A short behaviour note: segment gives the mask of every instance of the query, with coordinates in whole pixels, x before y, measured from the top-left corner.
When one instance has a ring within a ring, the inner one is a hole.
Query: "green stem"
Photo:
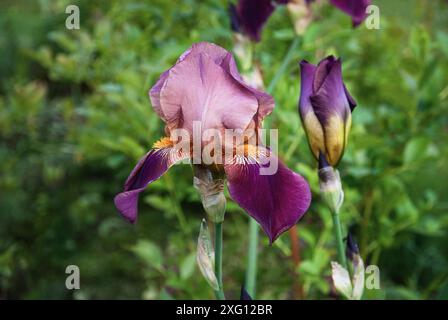
[[[258,243],[258,224],[254,219],[250,219],[249,228],[249,236],[248,257],[246,273],[246,281],[245,286],[247,291],[252,298],[255,299],[256,293],[256,287],[257,265],[257,257],[258,249],[257,251]]]
[[[294,52],[299,44],[299,40],[300,38],[296,36],[292,42],[285,57],[284,58],[282,63],[280,67],[277,71],[267,88],[267,93],[272,93],[272,92],[277,84],[277,83],[285,72],[292,59]]]
[[[215,291],[216,298],[219,300],[225,300],[225,297],[223,289],[222,272],[222,245],[223,239],[222,222],[218,223],[215,223],[215,235],[214,233],[215,239],[215,274],[218,281],[219,288],[220,289]]]
[[[347,264],[343,240],[341,223],[339,218],[339,214],[333,212],[332,214],[334,227],[333,225],[333,227],[336,240],[337,250],[339,263],[345,268],[348,270],[347,268]]]

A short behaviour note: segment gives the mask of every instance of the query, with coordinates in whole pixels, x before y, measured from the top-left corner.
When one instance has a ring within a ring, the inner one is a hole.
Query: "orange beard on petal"
[[[174,146],[174,144],[170,139],[169,137],[164,137],[162,138],[153,144],[153,149],[158,149],[169,148]]]

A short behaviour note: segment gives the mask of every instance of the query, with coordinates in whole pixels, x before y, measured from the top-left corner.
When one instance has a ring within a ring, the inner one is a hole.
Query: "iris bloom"
[[[347,14],[351,16],[353,25],[355,27],[362,23],[362,22],[367,16],[366,12],[366,8],[371,4],[371,0],[329,0],[333,5]]]
[[[131,222],[135,222],[138,211],[138,196],[150,183],[158,179],[175,163],[184,159],[197,160],[194,152],[187,152],[195,147],[194,141],[186,139],[179,143],[178,128],[187,131],[195,140],[195,123],[199,122],[201,134],[199,146],[202,151],[213,143],[203,133],[209,129],[213,129],[222,132],[228,129],[257,137],[263,118],[271,112],[274,106],[273,98],[265,93],[250,87],[243,82],[231,53],[216,45],[208,43],[199,43],[194,45],[181,56],[173,67],[163,73],[149,93],[154,110],[166,124],[165,128],[166,136],[154,144],[153,148],[138,162],[125,183],[124,190],[115,197],[115,205],[124,217]],[[309,207],[311,196],[307,182],[280,162],[275,173],[270,175],[260,174],[262,170],[278,159],[268,149],[245,138],[237,144],[224,139],[222,149],[231,150],[230,157],[221,163],[217,161],[211,164],[199,164],[225,175],[231,197],[260,224],[272,242],[282,233],[295,224]],[[214,148],[210,154],[222,152]],[[178,149],[179,144],[189,147]]]
[[[311,150],[316,159],[321,163],[325,163],[335,167],[341,158],[345,149],[351,124],[351,113],[355,107],[356,103],[347,90],[343,82],[341,66],[341,59],[336,60],[333,56],[329,56],[321,61],[317,66],[311,64],[304,60],[300,62],[301,70],[301,93],[299,103],[299,111],[308,139]]]
[[[354,27],[358,26],[367,16],[366,12],[366,8],[371,4],[371,0],[330,0],[331,4],[347,14],[352,18],[352,22]],[[308,4],[316,0],[305,0]],[[295,0],[290,0],[293,1]]]
[[[289,0],[239,0],[236,6],[231,4],[229,8],[231,18],[232,28],[235,32],[240,32],[248,36],[251,40],[256,42],[260,41],[263,27],[275,9],[275,6],[279,4],[286,4]]]

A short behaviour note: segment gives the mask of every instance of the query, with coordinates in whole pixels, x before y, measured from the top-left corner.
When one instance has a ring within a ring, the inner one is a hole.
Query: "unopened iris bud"
[[[351,261],[353,261],[359,258],[359,254],[360,255],[358,246],[353,237],[351,233],[349,232],[347,236],[347,243],[346,252],[347,258]]]
[[[200,270],[204,277],[211,287],[215,290],[219,290],[218,280],[217,279],[214,271],[214,267],[215,255],[213,247],[209,230],[205,219],[203,219],[201,225],[198,240],[196,260]]]
[[[347,238],[347,249],[346,251],[353,270],[353,275],[351,279],[350,276],[349,271],[336,262],[331,262],[332,268],[332,277],[336,290],[350,300],[360,300],[364,291],[365,277],[364,263],[359,253],[359,248],[350,233]]]
[[[224,193],[224,179],[220,177],[220,173],[213,171],[206,167],[201,165],[194,165],[194,176],[193,183],[195,188],[199,191],[204,209],[212,222],[216,223],[220,223],[224,221],[224,218],[226,206],[226,199]]]
[[[338,170],[330,166],[325,166],[321,167],[321,160],[319,163],[319,168],[318,172],[320,192],[325,202],[332,212],[338,214],[339,210],[342,205],[344,198],[344,194],[341,183],[340,176]]]
[[[299,111],[301,118],[308,140],[310,148],[317,161],[321,153],[324,154],[330,166],[336,167],[343,155],[347,142],[351,124],[351,114],[356,105],[355,101],[348,92],[343,82],[341,64],[341,60],[330,56],[323,60],[316,66],[303,60],[300,64],[301,68],[301,92],[299,104]]]

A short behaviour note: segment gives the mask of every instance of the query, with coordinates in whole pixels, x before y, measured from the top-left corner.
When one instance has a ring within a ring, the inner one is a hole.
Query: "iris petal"
[[[245,84],[237,69],[235,61],[231,53],[217,45],[205,42],[201,42],[193,45],[186,53],[181,56],[176,64],[162,75],[156,84],[149,93],[153,107],[158,114],[167,124],[169,131],[176,128],[181,128],[191,129],[193,120],[201,121],[203,131],[211,127],[218,129],[229,128],[244,130],[253,120],[260,120],[272,111],[274,104],[273,98],[269,95]]]
[[[352,22],[355,27],[362,23],[362,22],[367,16],[366,12],[366,8],[371,4],[371,0],[330,0],[333,5],[346,13],[352,17]]]
[[[138,199],[139,193],[143,191],[149,184],[158,179],[168,170],[170,166],[184,158],[175,148],[164,148],[160,149],[154,149],[150,151],[140,160],[132,171],[125,183],[124,191],[116,195],[114,199],[115,205],[122,215],[125,218],[132,223],[136,221],[138,213]]]
[[[344,87],[342,76],[341,62],[339,58],[331,64],[331,69],[325,78],[317,91],[314,91],[315,94],[310,97],[311,103],[315,113],[321,123],[325,126],[332,115],[339,115],[341,119],[345,119],[347,115],[347,112],[350,112],[349,104]]]
[[[261,161],[254,161],[248,158],[243,162],[237,161],[224,167],[227,176],[229,192],[233,200],[237,202],[252,217],[260,224],[272,243],[285,231],[294,225],[302,217],[309,207],[311,200],[311,194],[309,186],[305,179],[288,168],[282,163],[275,156],[271,154],[268,159],[269,161],[265,163],[266,158]],[[274,174],[270,175],[262,175],[259,170],[269,167],[273,161],[278,161],[278,168]]]

